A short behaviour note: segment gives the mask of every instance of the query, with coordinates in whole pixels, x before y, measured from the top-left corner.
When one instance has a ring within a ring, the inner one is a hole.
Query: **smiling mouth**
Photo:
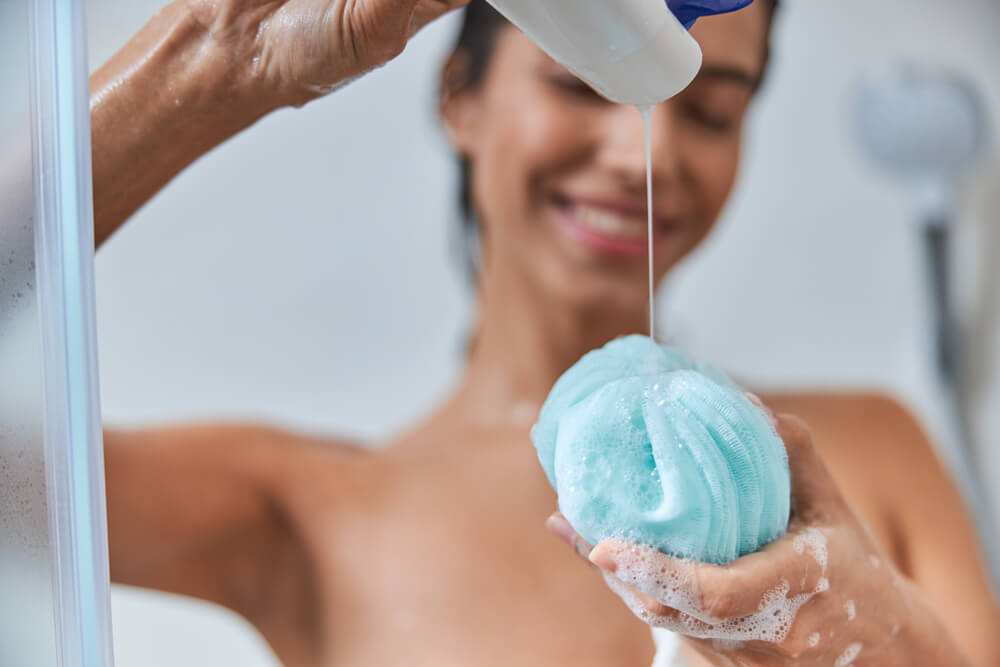
[[[568,212],[579,224],[591,230],[619,239],[639,239],[645,241],[648,235],[648,220],[646,216],[626,216],[619,213],[588,205],[580,204],[570,205]]]
[[[628,257],[645,257],[647,252],[649,231],[646,207],[609,204],[600,204],[571,200],[567,198],[554,198],[553,202],[560,213],[560,221],[573,238],[598,253]],[[676,225],[666,219],[658,217],[653,221],[653,235],[654,245],[676,229]]]

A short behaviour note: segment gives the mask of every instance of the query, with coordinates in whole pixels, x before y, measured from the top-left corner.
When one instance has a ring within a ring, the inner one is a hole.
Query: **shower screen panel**
[[[3,0],[0,4],[0,338],[0,665],[99,667],[111,664],[106,528],[93,318],[93,248],[87,84],[82,2],[70,0]]]

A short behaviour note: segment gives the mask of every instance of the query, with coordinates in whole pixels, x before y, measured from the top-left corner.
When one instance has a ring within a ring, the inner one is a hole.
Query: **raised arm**
[[[318,639],[314,580],[308,551],[294,518],[288,512],[280,491],[294,473],[295,461],[334,445],[276,429],[236,425],[205,425],[132,430],[105,429],[105,446],[111,575],[115,582],[181,594],[213,602],[238,612],[255,625],[287,664],[308,664],[309,653]]]
[[[275,109],[305,104],[398,54],[419,27],[468,0],[178,0],[164,8],[91,78],[91,110],[96,244],[102,243],[154,194],[195,159]],[[281,502],[282,473],[297,454],[325,444],[284,432],[250,426],[208,426],[105,431],[111,573],[115,581],[203,598],[236,610],[258,626],[287,664],[309,664],[310,642],[301,640],[317,622],[309,558],[295,524]]]
[[[304,104],[401,53],[409,37],[430,21],[468,0],[283,0],[177,0],[162,11],[91,77],[91,110],[96,244],[100,245],[148,199],[195,159],[275,109]]]

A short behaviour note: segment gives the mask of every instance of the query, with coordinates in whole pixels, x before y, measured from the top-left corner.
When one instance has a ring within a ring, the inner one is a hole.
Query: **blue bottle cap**
[[[732,12],[743,8],[751,4],[754,0],[665,0],[668,6],[680,22],[688,29],[692,27],[697,19],[703,16]]]

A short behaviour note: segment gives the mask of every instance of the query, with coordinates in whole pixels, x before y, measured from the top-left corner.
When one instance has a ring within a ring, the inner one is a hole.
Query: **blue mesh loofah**
[[[785,532],[790,509],[790,479],[784,445],[765,416],[722,372],[708,366],[691,364],[681,353],[642,336],[628,336],[587,354],[561,377],[551,391],[531,435],[542,465],[559,498],[559,508],[578,533],[592,544],[611,537],[651,545],[668,554],[721,565],[760,548]]]
[[[732,12],[743,8],[751,4],[754,0],[667,0],[667,5],[682,24],[689,29],[697,19],[703,16]]]

